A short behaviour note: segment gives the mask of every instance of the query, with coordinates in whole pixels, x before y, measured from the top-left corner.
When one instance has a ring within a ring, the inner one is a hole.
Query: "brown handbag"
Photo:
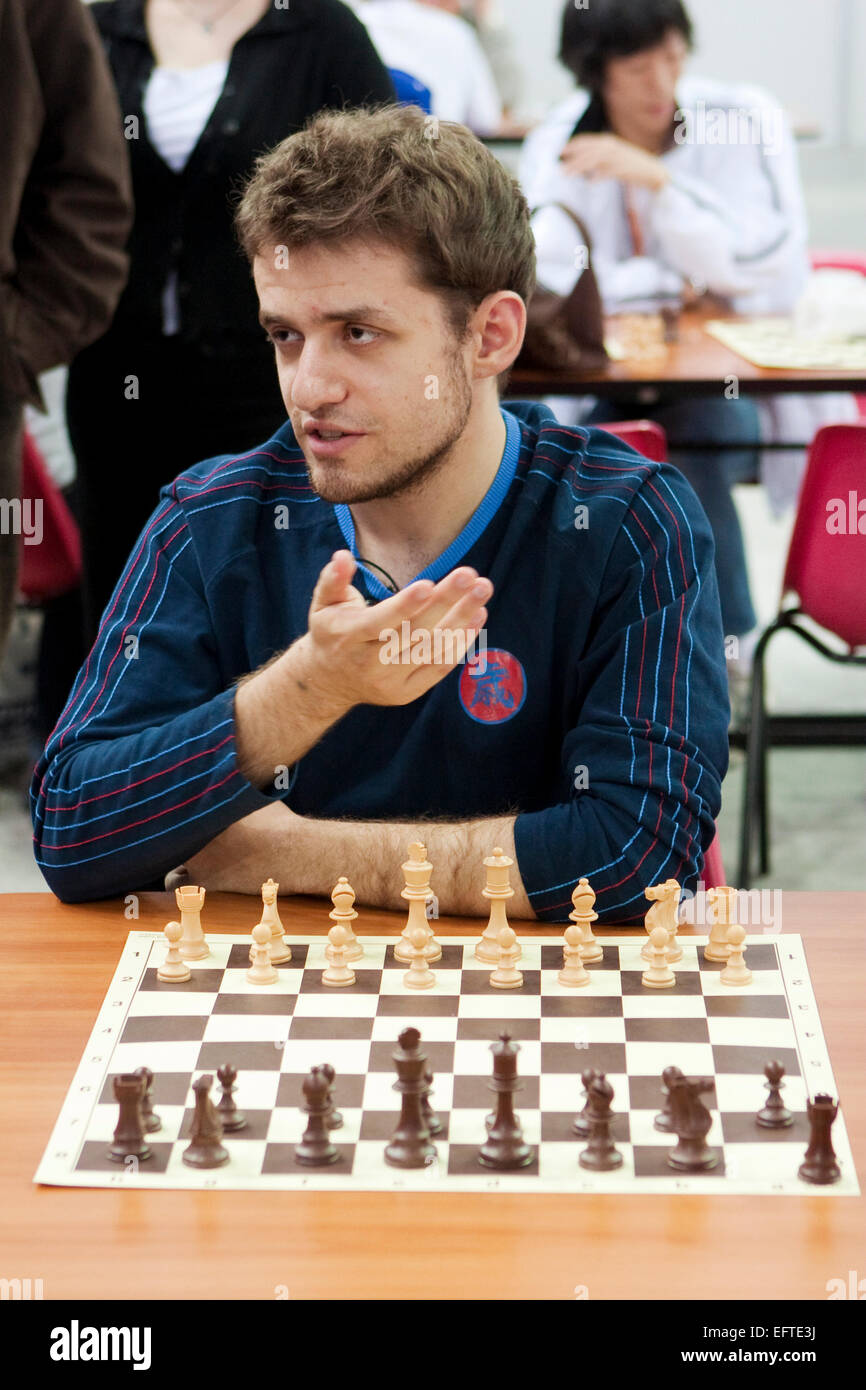
[[[569,294],[560,295],[542,286],[537,286],[527,307],[527,325],[523,347],[515,364],[516,368],[584,370],[594,370],[609,360],[604,341],[603,310],[597,280],[591,264],[591,243],[586,227],[580,218],[567,206],[557,203],[576,225],[587,251],[587,267],[583,269]]]

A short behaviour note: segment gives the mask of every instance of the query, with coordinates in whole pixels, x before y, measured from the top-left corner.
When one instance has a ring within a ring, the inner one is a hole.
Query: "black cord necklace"
[[[363,565],[371,569],[377,570],[385,577],[388,582],[386,586],[390,588],[390,593],[395,594],[399,592],[399,587],[391,575],[381,566],[359,555],[355,557],[358,563]],[[375,598],[369,597],[366,601],[368,606],[371,606],[378,602]]]

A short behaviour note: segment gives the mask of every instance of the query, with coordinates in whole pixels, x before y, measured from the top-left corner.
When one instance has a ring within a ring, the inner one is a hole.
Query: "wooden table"
[[[662,391],[668,396],[688,396],[722,391],[728,378],[736,377],[742,395],[765,395],[787,392],[866,391],[866,377],[862,372],[808,369],[798,370],[761,368],[754,365],[705,332],[703,324],[712,319],[738,317],[720,312],[717,307],[685,309],[680,315],[677,341],[661,346],[650,355],[611,361],[596,371],[579,374],[567,371],[514,370],[505,397],[519,399],[551,395],[588,395],[616,399],[647,392],[647,404],[652,402],[652,393]],[[618,317],[614,315],[605,322],[608,336],[618,337]]]
[[[68,906],[46,894],[1,895],[0,1016],[3,1020],[0,1107],[0,1276],[43,1279],[44,1298],[273,1299],[280,1285],[294,1298],[414,1298],[573,1299],[576,1285],[596,1299],[826,1299],[826,1281],[866,1271],[866,1199],[812,1196],[779,1199],[688,1196],[422,1194],[163,1191],[41,1188],[31,1182],[130,929],[160,929],[175,912],[173,896],[144,893],[138,921],[126,920],[120,901]],[[801,932],[862,1186],[866,1180],[866,1015],[862,1003],[866,961],[866,893],[784,893],[784,932]],[[207,899],[207,931],[245,931],[256,918],[252,899],[216,893]],[[313,899],[282,900],[281,913],[287,931],[325,931],[329,903]],[[362,932],[399,931],[405,919],[399,914],[364,910],[356,926]],[[436,924],[442,936],[481,928],[478,920],[452,918]]]

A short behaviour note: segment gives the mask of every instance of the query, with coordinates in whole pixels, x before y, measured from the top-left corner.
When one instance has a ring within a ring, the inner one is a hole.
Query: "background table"
[[[608,363],[598,370],[579,374],[567,371],[514,370],[505,397],[518,399],[549,395],[588,395],[614,399],[635,396],[639,391],[663,392],[668,396],[690,396],[723,390],[726,379],[736,376],[742,395],[766,395],[784,392],[866,391],[866,378],[862,372],[776,369],[757,367],[704,331],[707,320],[737,317],[719,312],[717,307],[685,309],[680,315],[677,341],[659,346],[658,351],[644,357],[629,357]],[[617,315],[606,320],[607,336],[618,337]]]
[[[138,920],[127,920],[122,901],[69,906],[46,894],[0,895],[0,1276],[43,1279],[44,1298],[273,1299],[281,1286],[293,1298],[416,1298],[573,1299],[575,1286],[585,1286],[591,1299],[826,1299],[826,1281],[866,1270],[866,1198],[824,1198],[805,1190],[802,1197],[555,1195],[126,1191],[35,1187],[32,1179],[116,966],[128,930],[159,930],[176,912],[173,895],[142,894]],[[860,1178],[866,1186],[866,1013],[862,1005],[866,960],[866,893],[783,893],[783,931],[803,934],[811,975]],[[258,919],[255,899],[215,894],[207,899],[203,921],[208,932],[248,930]],[[326,932],[328,901],[313,899],[283,899],[279,906],[286,931]],[[401,914],[360,910],[358,932],[399,932],[405,919]],[[480,919],[450,918],[436,923],[439,936],[482,930]]]

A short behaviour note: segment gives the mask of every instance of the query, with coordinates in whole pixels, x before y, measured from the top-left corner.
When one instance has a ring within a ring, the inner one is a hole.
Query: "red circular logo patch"
[[[502,649],[491,649],[477,653],[467,660],[462,669],[459,684],[460,702],[469,717],[483,723],[503,723],[514,717],[522,707],[526,693],[526,679],[523,666],[515,656]]]

